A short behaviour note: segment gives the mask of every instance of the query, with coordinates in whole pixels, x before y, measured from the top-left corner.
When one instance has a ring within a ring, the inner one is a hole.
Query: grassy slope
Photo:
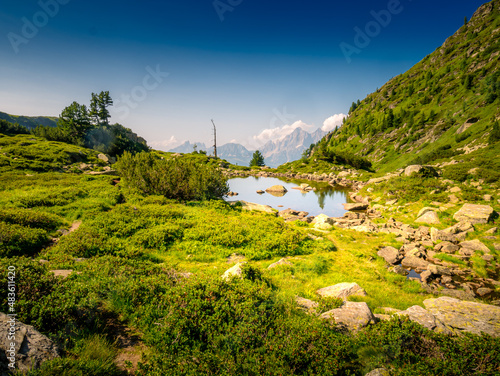
[[[366,157],[373,162],[376,169],[382,172],[391,171],[419,161],[426,163],[463,154],[462,148],[488,144],[488,137],[494,121],[500,118],[500,97],[493,101],[488,97],[492,89],[491,81],[499,76],[500,26],[500,2],[496,0],[482,6],[468,24],[462,27],[439,48],[405,73],[390,80],[380,89],[366,97],[337,132],[329,136],[328,146],[335,150],[349,150]],[[458,136],[458,130],[469,120],[474,123]],[[480,166],[480,157],[487,149],[480,149],[475,155],[477,160],[475,164]],[[394,122],[387,121],[391,108],[395,117]],[[498,143],[492,146],[497,154],[500,150]],[[429,155],[440,148],[448,150]],[[493,166],[500,169],[498,163]]]
[[[11,115],[0,111],[0,118],[12,123],[17,123],[20,125],[24,126],[29,129],[35,128],[36,126],[41,125],[47,126],[56,127],[58,119],[57,117],[43,116],[37,116],[33,117],[27,116]]]

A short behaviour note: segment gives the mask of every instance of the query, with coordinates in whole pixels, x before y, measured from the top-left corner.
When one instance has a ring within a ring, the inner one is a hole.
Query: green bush
[[[20,225],[7,223],[0,221],[0,257],[9,257],[23,255],[32,255],[41,250],[48,241],[47,231],[41,229],[25,227]]]
[[[32,210],[20,209],[0,209],[0,221],[1,221],[13,224],[18,224],[26,227],[39,228],[47,230],[51,230],[55,229],[62,224],[62,219],[55,215],[48,213],[37,212]]]
[[[159,159],[150,153],[142,152],[135,155],[125,152],[118,162],[117,167],[125,181],[128,185],[147,195],[163,195],[168,198],[183,200],[200,200],[221,198],[229,192],[227,181],[220,170],[210,164],[203,164],[181,158]]]

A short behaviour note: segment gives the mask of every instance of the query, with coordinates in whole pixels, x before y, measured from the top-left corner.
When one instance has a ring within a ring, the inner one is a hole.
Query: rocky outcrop
[[[500,337],[500,307],[496,306],[473,302],[460,300],[448,297],[442,297],[435,299],[428,299],[423,302],[426,309],[447,327],[451,331],[457,334],[460,332],[468,332],[476,334],[483,332],[494,337]]]
[[[354,283],[341,283],[323,288],[317,290],[316,293],[323,297],[333,297],[345,299],[348,297],[353,295],[358,296],[365,296],[367,295],[364,289],[361,288],[358,284],[353,282]]]
[[[263,205],[249,202],[241,200],[237,201],[228,201],[228,203],[232,204],[232,205],[239,202],[242,206],[242,210],[255,211],[259,211],[275,215],[277,215],[277,211],[270,206],[268,205]]]
[[[313,223],[315,228],[323,230],[328,230],[332,228],[333,223],[333,219],[324,214],[320,214],[313,219],[312,223]]]
[[[486,205],[464,204],[462,208],[454,214],[453,218],[457,221],[468,221],[474,224],[483,224],[488,223],[492,216],[494,212],[492,206]]]
[[[0,369],[4,371],[8,370],[8,364],[11,363],[11,356],[15,353],[15,369],[21,372],[27,372],[30,370],[39,368],[42,363],[48,360],[59,357],[59,349],[49,338],[39,332],[32,326],[16,321],[15,322],[15,340],[12,341],[8,340],[11,326],[10,317],[3,313],[0,313],[0,338],[3,338],[0,342]]]
[[[355,332],[367,326],[376,322],[376,319],[365,302],[351,302],[347,301],[341,307],[326,312],[319,316],[322,319],[332,321],[340,327],[340,328]]]
[[[400,316],[408,316],[409,319],[421,325],[430,330],[447,334],[453,333],[438,319],[433,315],[423,308],[417,305],[409,308],[407,310],[395,313],[395,315]]]

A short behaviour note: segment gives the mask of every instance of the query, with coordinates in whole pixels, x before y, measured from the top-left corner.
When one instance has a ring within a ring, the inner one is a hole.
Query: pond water
[[[253,177],[247,177],[243,178],[233,178],[228,181],[230,190],[239,194],[225,199],[228,201],[241,200],[265,205],[269,205],[275,209],[282,210],[289,208],[299,211],[305,211],[314,216],[321,214],[325,214],[331,217],[340,217],[344,215],[345,211],[342,204],[348,202],[347,190],[340,190],[333,187],[327,183],[321,182],[290,180],[275,178]],[[289,191],[281,197],[266,192],[262,194],[255,193],[259,190],[263,191],[274,185],[282,185]],[[292,187],[299,187],[301,183],[306,183],[317,190],[305,193]]]

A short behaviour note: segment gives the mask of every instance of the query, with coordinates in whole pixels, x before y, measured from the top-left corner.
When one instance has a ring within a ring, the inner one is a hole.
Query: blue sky
[[[0,0],[0,111],[20,115],[59,115],[62,109],[73,101],[88,105],[91,93],[108,89],[115,102],[111,120],[131,128],[155,148],[167,149],[186,140],[210,143],[212,117],[218,126],[218,144],[235,141],[250,147],[257,147],[270,139],[281,137],[299,125],[310,131],[322,127],[330,130],[348,110],[352,101],[363,98],[393,77],[405,71],[438,47],[463,24],[484,1],[377,0],[341,1],[185,0],[168,1],[21,0]],[[359,29],[366,35],[365,39],[355,39]]]

